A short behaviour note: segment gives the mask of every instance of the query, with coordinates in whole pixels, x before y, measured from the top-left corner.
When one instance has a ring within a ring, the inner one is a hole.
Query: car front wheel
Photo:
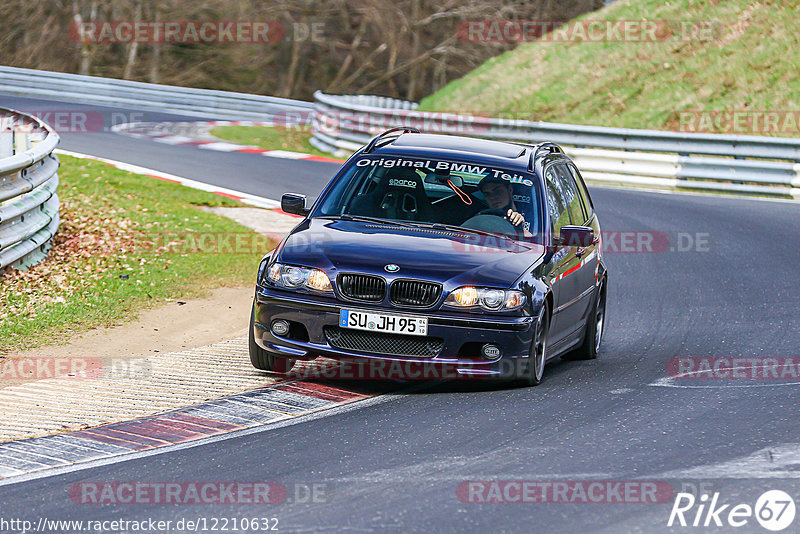
[[[549,326],[549,315],[547,305],[543,304],[540,310],[535,327],[535,333],[531,345],[528,358],[525,376],[521,379],[521,385],[530,386],[536,386],[541,383],[547,358],[547,337]]]

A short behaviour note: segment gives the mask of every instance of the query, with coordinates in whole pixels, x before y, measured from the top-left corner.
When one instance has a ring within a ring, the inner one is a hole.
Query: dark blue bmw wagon
[[[281,209],[305,217],[260,263],[250,329],[249,355],[255,368],[287,374],[297,361],[324,357],[350,361],[375,359],[448,366],[464,377],[507,377],[533,386],[541,382],[546,361],[559,356],[588,360],[596,357],[602,340],[606,302],[606,268],[601,253],[601,231],[589,194],[576,166],[555,143],[525,145],[445,135],[422,134],[411,128],[394,128],[375,137],[344,164],[310,209],[303,195],[284,194]],[[510,378],[504,369],[516,370]]]

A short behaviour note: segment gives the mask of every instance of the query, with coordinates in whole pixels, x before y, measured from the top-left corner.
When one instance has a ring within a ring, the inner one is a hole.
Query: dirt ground
[[[33,358],[68,359],[87,358],[104,361],[133,359],[196,348],[246,335],[254,291],[254,286],[234,288],[221,288],[214,290],[209,297],[178,300],[160,307],[143,311],[137,320],[121,326],[94,330],[75,336],[65,344],[46,346],[7,355],[5,360]],[[300,219],[278,212],[257,208],[229,208],[215,207],[206,210],[232,219],[259,232],[279,239],[298,223]],[[18,385],[26,381],[13,378],[13,373],[0,374],[0,389]]]
[[[63,359],[88,357],[100,360],[110,360],[133,359],[205,346],[219,341],[246,335],[254,287],[218,288],[208,297],[176,301],[160,307],[144,311],[136,321],[116,327],[95,330],[78,335],[66,344],[45,346],[8,355],[8,359],[40,358]],[[0,389],[24,382],[5,376],[0,379]]]

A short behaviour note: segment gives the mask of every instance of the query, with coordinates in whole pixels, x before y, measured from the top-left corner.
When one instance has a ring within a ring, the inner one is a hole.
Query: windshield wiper
[[[510,235],[474,229],[461,226],[441,223],[414,223],[420,226],[439,230],[443,230],[461,232],[469,232],[482,235],[501,237],[509,239],[514,239]]]
[[[413,225],[403,221],[396,221],[392,220],[366,216],[347,214],[343,214],[341,215],[335,215],[320,217],[323,218],[328,218],[348,221],[369,222],[386,225],[393,225],[405,227],[413,227]]]
[[[433,223],[414,221],[399,221],[366,216],[347,214],[338,215],[322,216],[320,218],[350,221],[369,222],[385,225],[390,225],[412,228],[420,227],[446,231],[467,232],[482,235],[512,239],[510,235],[463,227],[462,226],[440,223]]]

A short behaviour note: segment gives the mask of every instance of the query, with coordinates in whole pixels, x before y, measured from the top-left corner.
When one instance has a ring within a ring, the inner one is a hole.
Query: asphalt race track
[[[800,496],[800,376],[776,378],[668,379],[672,358],[800,358],[800,247],[796,246],[800,205],[787,202],[593,188],[592,195],[604,232],[626,232],[670,241],[661,251],[609,251],[608,324],[599,360],[585,362],[551,361],[540,387],[517,389],[474,382],[411,384],[409,390],[349,406],[346,410],[271,430],[52,476],[0,485],[0,516],[7,518],[171,520],[206,518],[276,517],[283,532],[662,532],[729,532],[731,527],[667,527],[675,493],[655,502],[562,502],[490,503],[462,502],[459,483],[470,481],[521,481],[581,483],[585,481],[646,481],[670,485],[674,492],[701,488],[706,494],[719,493],[719,503],[754,505],[761,494],[774,488]],[[116,159],[275,199],[287,189],[315,196],[338,166],[327,163],[273,159],[249,154],[213,153],[188,146],[176,147],[107,133],[63,135],[61,148]],[[277,481],[290,488],[289,501],[273,505],[75,504],[67,493],[72,485],[85,482]],[[38,111],[45,105],[76,110],[84,106],[0,97],[0,105]],[[308,486],[322,484],[316,503],[292,494],[291,488]],[[754,517],[736,532],[765,532]],[[145,112],[143,120],[181,120],[173,116]],[[607,239],[625,243],[625,233]],[[799,532],[797,520],[786,532]],[[693,521],[697,507],[685,516]]]
[[[49,111],[76,113],[85,111],[92,113],[87,121],[89,133],[59,133],[62,139],[58,148],[138,165],[212,184],[256,195],[278,199],[283,191],[296,189],[301,184],[309,187],[309,192],[318,193],[339,165],[323,162],[287,160],[267,158],[257,154],[235,154],[202,150],[189,146],[173,146],[116,134],[109,131],[94,131],[95,113],[101,114],[106,127],[129,122],[196,121],[201,119],[148,111],[97,107],[82,104],[55,102],[11,96],[0,96],[0,106],[38,114]]]

